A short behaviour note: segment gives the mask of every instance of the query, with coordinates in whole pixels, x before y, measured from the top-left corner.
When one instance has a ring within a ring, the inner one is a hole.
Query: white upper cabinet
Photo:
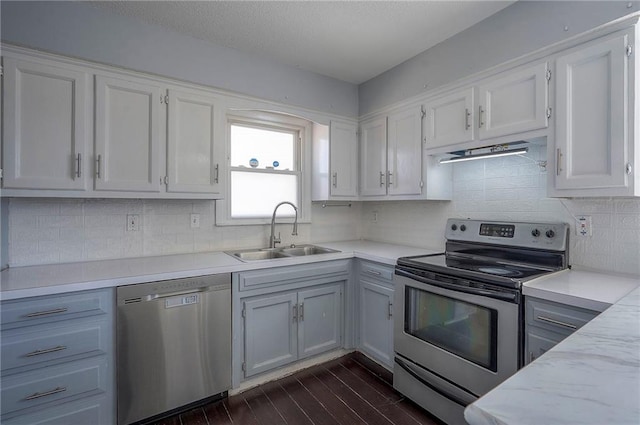
[[[420,195],[422,191],[422,110],[420,106],[413,106],[389,115],[388,119],[387,186],[389,195]]]
[[[556,125],[555,152],[550,145],[550,158],[555,159],[555,187],[550,189],[558,196],[634,196],[633,167],[634,144],[629,132],[633,135],[633,104],[628,103],[634,94],[633,82],[635,63],[631,59],[630,41],[634,33],[630,31],[574,50],[558,58],[556,64],[558,75],[556,89]]]
[[[81,191],[87,189],[85,174],[91,169],[88,165],[87,148],[90,131],[87,121],[91,115],[88,93],[89,75],[81,70],[63,65],[53,66],[43,63],[4,57],[4,128],[3,139],[4,177],[3,184],[5,189],[29,189],[34,188]]]
[[[354,123],[331,121],[329,133],[330,167],[331,180],[330,193],[332,197],[340,197],[357,198],[357,187],[358,171],[357,164],[358,160],[357,155],[357,125]]]
[[[474,140],[476,137],[477,127],[474,123],[474,118],[473,111],[476,103],[475,88],[467,88],[435,99],[427,103],[426,108],[427,133],[426,138],[426,145],[427,149],[447,146]]]
[[[161,147],[160,134],[162,129],[160,120],[162,90],[160,86],[149,82],[130,81],[123,79],[96,75],[96,123],[95,158],[95,190],[151,192],[160,192],[160,151]]]
[[[483,140],[540,129],[548,127],[548,77],[548,64],[544,62],[519,71],[507,72],[478,86],[479,98],[478,116],[479,138]]]
[[[217,151],[216,138],[216,131],[223,126],[218,100],[212,96],[207,96],[176,89],[169,89],[168,106],[167,175],[167,192],[219,193],[220,163],[221,154]]]
[[[360,126],[360,167],[361,173],[360,196],[379,196],[386,195],[387,177],[387,118],[385,116],[363,122]]]
[[[511,136],[518,135],[531,136],[533,131],[547,128],[550,110],[548,104],[548,88],[550,75],[547,62],[543,62],[503,72],[481,81],[477,84],[429,99],[426,103],[426,148],[428,153],[435,154],[456,150],[469,149],[490,145],[494,142],[503,142]]]

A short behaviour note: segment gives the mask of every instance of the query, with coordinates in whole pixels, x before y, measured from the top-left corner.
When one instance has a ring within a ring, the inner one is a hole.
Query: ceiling
[[[125,1],[110,1],[90,1],[91,5],[144,22],[158,25],[186,35],[251,54],[258,55],[303,69],[355,84],[359,84],[372,78],[485,19],[515,1],[315,1]]]

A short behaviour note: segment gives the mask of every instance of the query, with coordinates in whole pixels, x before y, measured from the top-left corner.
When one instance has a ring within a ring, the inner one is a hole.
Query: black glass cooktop
[[[399,266],[406,266],[423,270],[454,276],[481,279],[498,283],[505,282],[521,283],[551,272],[555,270],[545,269],[503,261],[495,260],[488,260],[450,256],[443,254],[437,254],[437,255],[406,257],[401,258],[397,261]]]

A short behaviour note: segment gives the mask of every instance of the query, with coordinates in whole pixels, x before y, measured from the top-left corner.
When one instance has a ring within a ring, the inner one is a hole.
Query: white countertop
[[[245,262],[238,260],[223,252],[212,252],[85,262],[10,268],[0,273],[0,300],[8,300],[36,296],[110,287],[211,274],[235,272],[271,267],[275,267],[341,259],[347,259],[355,257],[393,265],[399,257],[412,255],[431,254],[439,251],[367,241],[347,241],[343,242],[321,243],[317,245],[338,250],[342,252],[301,257]]]
[[[582,270],[568,269],[530,281],[524,284],[523,293],[525,295],[600,312],[608,308],[636,288],[640,283],[638,278]]]
[[[615,425],[640,425],[640,288],[637,288],[573,334],[474,403],[465,409],[465,418],[471,425],[533,425],[546,424]]]

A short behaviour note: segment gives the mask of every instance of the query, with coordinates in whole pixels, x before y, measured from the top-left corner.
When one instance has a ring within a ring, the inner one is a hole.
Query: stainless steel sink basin
[[[329,253],[340,252],[336,250],[321,247],[313,245],[294,245],[289,247],[254,249],[226,252],[230,255],[243,261],[253,261],[274,259],[283,258],[289,258],[303,256],[325,254]]]
[[[282,248],[281,252],[291,256],[301,256],[322,254],[335,252],[339,252],[338,251],[313,245],[303,245],[294,247],[286,248]]]

